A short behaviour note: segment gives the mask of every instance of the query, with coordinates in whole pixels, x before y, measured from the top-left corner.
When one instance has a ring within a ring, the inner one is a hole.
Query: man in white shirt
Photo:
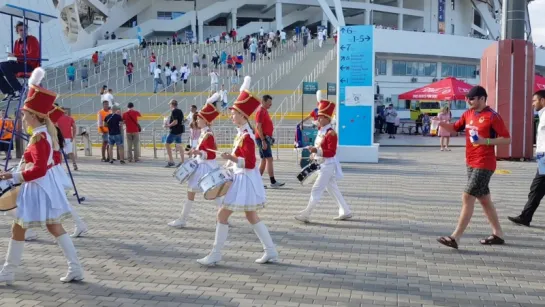
[[[262,26],[260,29],[260,38],[264,36],[264,30]]]
[[[508,217],[509,220],[517,224],[527,226],[529,227],[532,220],[533,216],[545,194],[545,173],[540,173],[539,168],[531,185],[527,203],[519,216],[513,217]],[[536,157],[539,163],[545,163],[545,90],[540,90],[535,93],[533,97],[533,106],[538,113],[539,119],[536,138]]]
[[[157,93],[158,86],[160,85],[164,87],[161,75],[162,73],[161,65],[158,65],[156,69],[155,67],[154,74],[154,93]]]
[[[191,72],[187,64],[183,64],[185,65],[181,68],[181,71],[180,71],[182,75],[181,78],[183,80],[184,88],[183,86],[183,91],[185,91],[185,85],[187,84],[189,76]]]
[[[210,91],[216,92],[218,90],[219,76],[218,72],[217,72],[214,70],[212,70],[209,75],[211,79],[211,82]]]
[[[126,67],[127,65],[128,56],[128,52],[124,49],[123,48],[122,55],[122,61],[124,66]]]
[[[322,48],[324,39],[324,35],[323,31],[319,30],[317,34],[318,35],[319,47]]]
[[[281,41],[282,45],[286,44],[286,33],[283,29],[280,34]]]

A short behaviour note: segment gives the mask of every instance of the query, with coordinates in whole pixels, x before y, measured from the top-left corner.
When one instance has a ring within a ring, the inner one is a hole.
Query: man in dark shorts
[[[455,124],[441,122],[440,127],[452,132],[465,130],[466,138],[466,160],[468,181],[462,197],[462,208],[456,229],[451,236],[444,236],[437,239],[439,243],[452,248],[458,248],[458,243],[469,223],[474,211],[475,200],[478,199],[488,220],[492,227],[492,235],[479,241],[485,245],[493,245],[504,244],[503,235],[498,216],[490,195],[489,182],[496,168],[495,145],[508,145],[511,141],[510,135],[500,115],[486,105],[487,93],[483,87],[475,86],[466,95],[470,107]],[[476,133],[476,137],[471,136]]]
[[[259,149],[261,160],[259,169],[262,176],[266,167],[270,178],[271,188],[278,188],[284,186],[284,183],[275,180],[274,174],[272,150],[272,145],[274,144],[274,140],[272,137],[274,129],[273,124],[268,111],[272,104],[272,97],[269,95],[264,95],[262,99],[262,105],[256,110],[256,129],[255,133],[256,143]]]
[[[108,135],[109,151],[110,163],[112,164],[114,163],[113,156],[113,148],[115,144],[120,157],[120,163],[125,165],[124,156],[123,138],[122,131],[123,120],[118,106],[114,106],[111,113],[105,117],[105,121],[108,127],[109,134]]]
[[[166,167],[171,167],[175,166],[173,158],[171,144],[175,143],[176,148],[180,153],[180,157],[181,161],[178,165],[184,162],[184,152],[181,150],[182,146],[182,135],[185,129],[184,124],[184,116],[182,111],[178,107],[178,102],[174,99],[169,102],[171,111],[171,115],[169,121],[164,127],[169,128],[169,133],[166,139],[166,143],[165,145],[167,152],[169,160]]]

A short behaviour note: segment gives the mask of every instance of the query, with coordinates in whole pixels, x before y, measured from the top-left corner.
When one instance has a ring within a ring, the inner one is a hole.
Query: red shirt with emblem
[[[244,131],[246,132],[241,136],[243,138],[239,143],[235,151],[234,156],[238,158],[244,158],[244,169],[254,169],[256,165],[255,146],[255,142],[250,135],[248,131]]]
[[[455,131],[462,131],[465,127],[466,141],[466,164],[470,167],[480,169],[485,169],[495,171],[496,167],[496,161],[495,146],[481,145],[475,145],[470,142],[470,130],[476,130],[479,138],[510,138],[510,134],[505,125],[503,120],[499,114],[489,107],[485,107],[480,113],[472,109],[466,111],[454,125]]]
[[[260,137],[258,130],[256,128],[255,137],[258,138],[265,138],[265,136],[270,136],[270,138],[273,134],[274,129],[273,127],[273,123],[270,117],[268,110],[261,106],[257,109],[255,119],[257,124],[261,123],[261,129],[264,135],[264,136]]]
[[[209,149],[213,150],[217,150],[217,145],[216,147],[214,136],[209,131],[204,137],[204,138],[200,143],[198,147],[198,150],[205,152],[205,159],[208,160],[212,160],[216,159],[216,154],[214,151],[210,151]]]

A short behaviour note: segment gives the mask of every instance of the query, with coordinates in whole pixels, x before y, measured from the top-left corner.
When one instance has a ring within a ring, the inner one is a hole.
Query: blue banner
[[[438,21],[441,22],[445,22],[445,11],[446,7],[445,6],[446,0],[439,0],[438,7]]]
[[[369,146],[373,144],[374,122],[374,85],[373,81],[374,73],[374,56],[373,33],[374,29],[372,25],[365,25],[361,26],[346,26],[340,28],[340,35],[338,47],[338,78],[337,82],[339,89],[337,95],[339,104],[337,110],[338,112],[337,129],[339,136],[339,145],[344,146]]]

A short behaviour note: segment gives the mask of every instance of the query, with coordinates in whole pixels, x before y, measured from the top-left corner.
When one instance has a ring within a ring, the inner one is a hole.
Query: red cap
[[[233,106],[229,109],[234,109],[240,112],[247,117],[250,117],[255,110],[261,105],[261,102],[252,95],[248,90],[243,90],[239,95]]]
[[[22,109],[33,113],[38,116],[44,118],[48,116],[49,111],[51,111],[54,103],[57,97],[57,93],[46,89],[40,86],[39,85],[45,74],[45,72],[40,66],[33,71],[31,76],[29,79],[29,89],[27,93],[27,97],[24,102],[24,105]]]
[[[209,124],[219,116],[220,114],[216,108],[212,104],[208,103],[206,103],[202,109],[197,113],[197,117],[198,116],[205,120]]]
[[[325,116],[331,119],[333,116],[335,110],[336,104],[332,102],[326,100],[322,100],[319,102],[318,111],[318,116],[323,115],[321,116]]]
[[[247,117],[250,117],[255,110],[261,105],[261,102],[253,96],[249,90],[251,82],[251,76],[246,76],[242,85],[240,89],[240,93],[237,99],[234,104],[230,109],[234,109],[240,112]]]

